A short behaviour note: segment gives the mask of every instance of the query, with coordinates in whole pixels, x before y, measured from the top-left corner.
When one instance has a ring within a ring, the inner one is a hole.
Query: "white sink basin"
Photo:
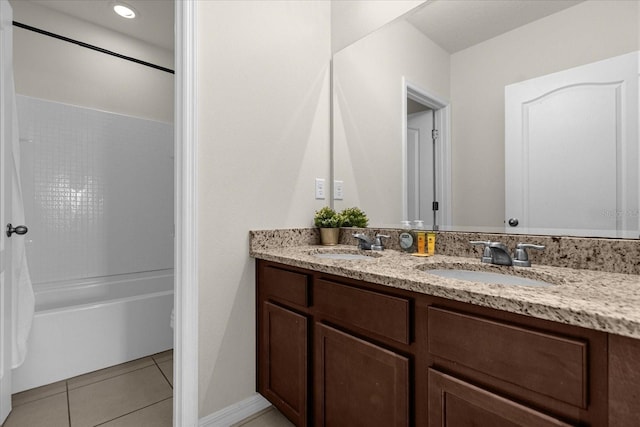
[[[350,260],[370,260],[374,259],[374,257],[366,255],[350,253],[316,253],[312,256],[319,258],[329,259]]]
[[[442,277],[483,283],[509,285],[524,286],[536,286],[538,287],[553,286],[553,284],[548,282],[521,277],[513,275],[482,271],[478,271],[459,269],[432,269],[430,270],[423,270],[427,273]]]

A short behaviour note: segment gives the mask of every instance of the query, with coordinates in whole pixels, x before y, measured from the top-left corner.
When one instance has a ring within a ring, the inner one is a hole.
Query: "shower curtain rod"
[[[172,74],[175,74],[174,70],[124,55],[89,44],[44,30],[31,26],[14,21],[13,24],[16,27],[32,31],[44,35],[68,42],[93,50],[119,58],[156,69],[162,71]]]

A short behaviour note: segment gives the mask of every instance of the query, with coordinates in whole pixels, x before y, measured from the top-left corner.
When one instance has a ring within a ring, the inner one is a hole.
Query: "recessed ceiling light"
[[[113,9],[116,13],[122,17],[129,19],[132,19],[136,17],[136,13],[134,9],[131,7],[122,3],[116,3],[113,7]]]

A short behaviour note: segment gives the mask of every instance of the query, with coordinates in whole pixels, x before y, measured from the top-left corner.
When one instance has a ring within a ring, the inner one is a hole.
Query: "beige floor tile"
[[[123,364],[117,365],[75,377],[67,380],[69,388],[69,390],[73,389],[110,378],[140,369],[145,367],[154,365],[153,359],[150,357],[145,357],[143,358],[134,360]]]
[[[160,363],[166,361],[170,359],[173,360],[173,349],[171,349],[164,352],[158,353],[151,356],[157,363]]]
[[[12,395],[12,406],[16,407],[21,405],[27,403],[57,394],[67,392],[65,381],[60,381],[48,385],[28,390]]]
[[[274,408],[271,408],[260,415],[245,422],[240,423],[238,427],[293,427],[295,426],[278,411]]]
[[[55,395],[44,398],[15,407],[2,427],[69,427],[69,421],[67,401],[67,393],[60,393]]]
[[[172,387],[173,387],[173,360],[171,359],[172,360],[167,360],[163,362],[159,362],[158,365],[161,370],[166,377],[169,381]]]
[[[170,398],[114,420],[101,425],[100,427],[171,427],[173,414],[172,410],[173,404],[173,400]]]
[[[108,421],[158,402],[172,396],[172,390],[158,368],[154,365],[95,383],[78,388],[69,391],[69,402],[71,422],[72,427],[80,427],[91,426]]]

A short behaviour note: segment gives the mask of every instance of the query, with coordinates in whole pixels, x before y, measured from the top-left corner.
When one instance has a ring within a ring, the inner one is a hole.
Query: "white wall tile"
[[[27,236],[27,255],[34,284],[162,269],[173,267],[173,125],[22,96],[18,96],[18,106],[22,155],[21,166],[27,224],[30,230]]]

